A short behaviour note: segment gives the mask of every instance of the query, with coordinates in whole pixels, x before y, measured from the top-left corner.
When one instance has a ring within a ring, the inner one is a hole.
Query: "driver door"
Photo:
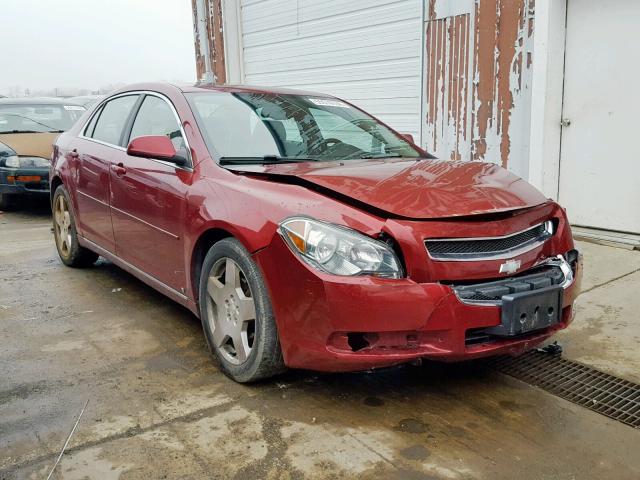
[[[184,241],[184,226],[186,219],[186,192],[192,176],[190,168],[179,167],[167,161],[130,156],[123,150],[120,161],[111,166],[111,202],[113,225],[117,254],[126,261],[175,290],[182,293],[186,287],[187,274],[185,266]],[[153,94],[146,94],[134,118],[129,135],[125,135],[127,144],[134,138],[147,135],[168,135],[179,154],[188,155],[179,121],[173,107],[165,97]]]

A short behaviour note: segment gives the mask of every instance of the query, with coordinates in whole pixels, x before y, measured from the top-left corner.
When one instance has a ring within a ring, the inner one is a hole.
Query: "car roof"
[[[168,89],[173,88],[185,93],[204,92],[209,92],[213,91],[234,93],[267,93],[278,94],[303,95],[319,97],[332,97],[329,95],[316,92],[285,88],[264,86],[215,84],[211,83],[180,84],[153,82],[151,83],[143,83],[128,85],[110,93],[110,95],[139,90],[146,90],[163,92]]]
[[[310,95],[322,97],[328,97],[329,95],[313,91],[301,90],[288,88],[263,86],[245,85],[222,85],[210,83],[195,83],[197,84],[186,86],[177,86],[184,92],[213,91],[229,92],[258,93],[287,94],[294,95]]]
[[[72,101],[65,99],[49,97],[23,97],[19,98],[0,98],[0,105],[44,105],[77,105]]]

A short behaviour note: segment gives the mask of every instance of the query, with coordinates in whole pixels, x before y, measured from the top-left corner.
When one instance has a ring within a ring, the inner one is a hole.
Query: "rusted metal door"
[[[618,0],[614,2],[604,2],[597,0],[569,0],[568,5],[560,171],[559,200],[567,209],[571,223],[591,227],[640,233],[640,166],[638,150],[637,116],[640,109],[640,97],[636,92],[640,66],[636,47],[640,42],[640,31],[637,26],[637,20],[640,16],[640,3],[636,0]]]
[[[423,142],[432,153],[441,158],[456,160],[472,160],[471,112],[472,90],[473,86],[470,71],[473,59],[475,5],[473,0],[457,2],[430,2],[431,11],[427,18],[425,29],[424,91],[425,101],[425,121]]]
[[[423,133],[422,142],[430,152],[443,159],[460,160],[482,160],[500,164],[526,178],[528,174],[528,159],[530,124],[531,70],[533,58],[534,0],[425,0],[425,26],[423,80]]]

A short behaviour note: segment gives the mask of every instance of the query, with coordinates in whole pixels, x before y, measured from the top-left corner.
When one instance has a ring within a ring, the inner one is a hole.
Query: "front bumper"
[[[48,168],[12,168],[0,167],[0,193],[14,195],[49,195],[49,172]]]
[[[558,330],[566,327],[572,320],[572,305],[579,291],[582,272],[581,258],[574,264],[574,280],[564,289],[560,321],[549,328],[517,337],[493,338],[485,341],[477,334],[485,328],[496,327],[501,323],[501,307],[497,305],[477,305],[462,302],[450,286],[440,283],[420,283],[407,278],[396,280],[367,277],[339,277],[316,271],[296,258],[277,234],[270,245],[254,254],[255,259],[263,271],[271,296],[285,362],[290,367],[326,371],[349,371],[388,366],[421,358],[427,358],[445,361],[457,361],[502,354],[518,354],[535,347]]]

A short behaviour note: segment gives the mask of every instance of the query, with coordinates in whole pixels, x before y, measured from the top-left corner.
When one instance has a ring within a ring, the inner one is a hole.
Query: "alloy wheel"
[[[254,344],[256,325],[256,312],[254,300],[244,272],[234,260],[226,257],[218,260],[212,267],[207,283],[207,320],[212,333],[213,345],[216,349],[226,360],[235,365],[240,365],[248,359]]]
[[[66,199],[64,195],[59,195],[56,201],[54,211],[55,233],[59,248],[63,257],[68,257],[70,254],[72,241],[71,230],[71,220],[69,208]]]

